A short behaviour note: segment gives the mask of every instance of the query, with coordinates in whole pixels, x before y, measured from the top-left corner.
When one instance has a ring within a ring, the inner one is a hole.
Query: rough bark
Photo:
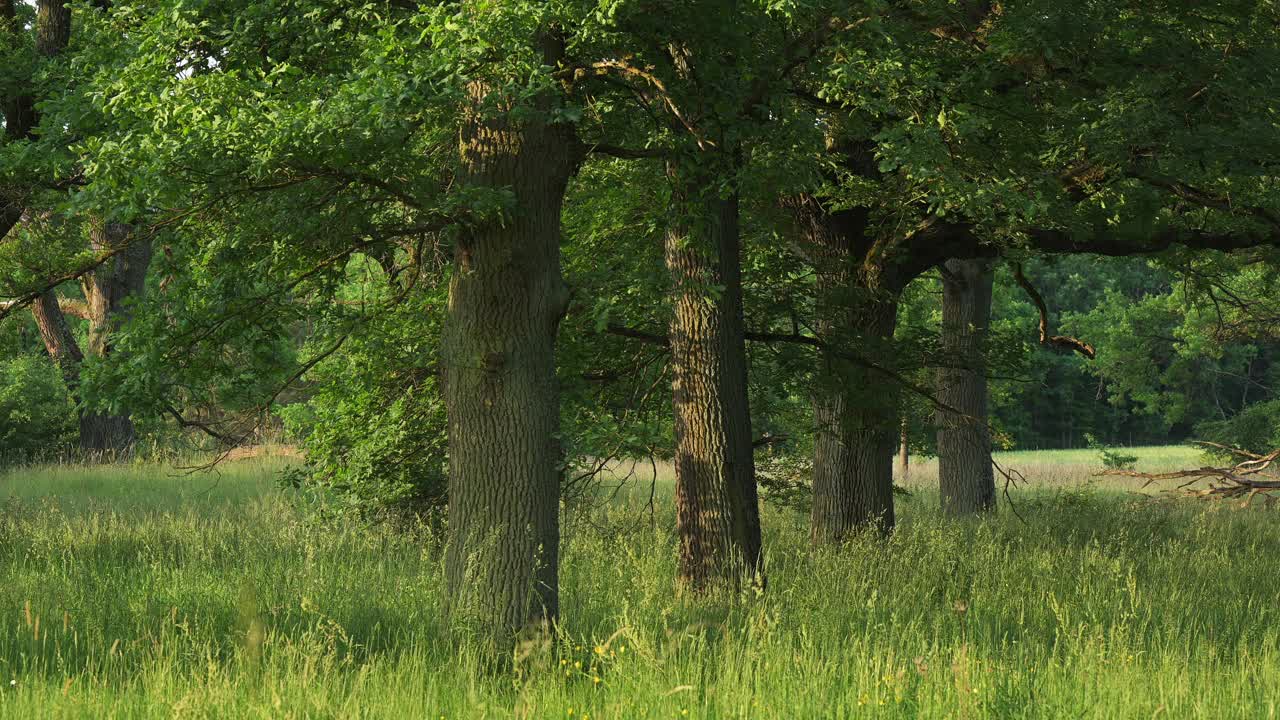
[[[838,543],[872,526],[885,535],[895,526],[893,498],[893,461],[898,442],[896,422],[899,390],[874,371],[850,363],[828,349],[821,354],[814,402],[815,439],[813,473],[813,503],[811,517],[811,540],[816,544]],[[869,294],[855,301],[854,308],[839,302],[821,303],[817,328],[819,336],[831,349],[856,343],[864,355],[881,358],[896,326],[897,295]]]
[[[31,304],[32,313],[47,351],[51,359],[61,372],[69,393],[79,402],[79,387],[80,369],[84,356],[59,305],[59,301],[54,291],[47,291],[41,295],[39,299]]]
[[[464,183],[475,188],[511,191],[515,205],[504,218],[468,225],[457,238],[442,342],[443,392],[448,414],[450,543],[446,560],[451,612],[476,621],[500,643],[525,628],[553,622],[558,610],[559,495],[562,455],[559,439],[559,396],[554,353],[557,329],[569,300],[560,265],[561,211],[566,185],[581,153],[568,129],[543,123],[530,112],[520,121],[508,115],[481,115],[478,109],[467,118],[460,139]],[[488,88],[477,85],[471,89],[474,108],[483,107]]]
[[[63,0],[37,0],[36,37],[36,51],[47,57],[51,57],[61,52],[68,44],[71,33],[71,10]]]
[[[98,253],[127,243],[127,248],[81,279],[81,286],[86,299],[88,327],[87,351],[89,356],[103,358],[113,354],[112,336],[130,317],[133,303],[142,297],[152,254],[151,241],[131,237],[132,228],[127,224],[95,222],[90,228],[91,246]],[[82,413],[80,419],[80,445],[82,450],[99,457],[122,457],[129,453],[137,436],[130,416],[106,412],[88,411]]]
[[[747,388],[747,370],[741,279],[738,198],[695,200],[693,205],[705,208],[704,216],[688,227],[673,227],[666,236],[666,262],[673,281],[670,339],[674,415],[677,529],[680,542],[678,580],[683,588],[696,592],[719,586],[740,587],[743,580],[762,584],[761,536]],[[692,193],[676,193],[687,202]]]
[[[830,213],[814,198],[799,198],[793,206],[804,237],[805,251],[813,261],[818,277],[815,331],[821,342],[813,401],[815,436],[812,485],[811,540],[815,545],[838,543],[870,527],[888,534],[895,523],[893,500],[893,460],[898,441],[900,389],[881,374],[847,359],[855,354],[884,366],[891,365],[890,348],[895,327],[900,286],[866,235],[867,212],[860,210]]]
[[[959,516],[975,514],[995,509],[996,499],[989,427],[985,347],[990,324],[993,276],[992,261],[985,259],[963,260],[954,259],[946,262],[943,274],[943,311],[941,338],[946,366],[938,370],[938,400],[949,409],[939,408],[936,413],[940,487],[942,508],[947,514]]]
[[[95,223],[91,229],[91,245],[95,251],[100,253],[127,243],[127,247],[98,268],[83,277],[81,283],[88,307],[89,330],[88,343],[90,355],[104,357],[112,353],[111,334],[127,321],[131,313],[131,303],[142,297],[145,287],[145,280],[152,256],[152,246],[149,240],[131,238],[132,227],[121,223]]]

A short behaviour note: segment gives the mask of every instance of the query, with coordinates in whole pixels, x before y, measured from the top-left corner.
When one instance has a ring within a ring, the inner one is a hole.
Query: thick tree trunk
[[[989,427],[985,348],[990,322],[993,276],[992,262],[988,259],[954,260],[945,262],[943,277],[943,313],[941,335],[943,351],[947,366],[938,371],[938,399],[950,409],[939,409],[936,414],[938,429],[939,476],[942,510],[951,515],[970,515],[994,509],[996,501]]]
[[[131,317],[133,303],[139,301],[144,293],[146,276],[152,257],[151,241],[131,238],[133,227],[120,223],[95,223],[91,228],[91,245],[96,252],[103,252],[127,243],[125,249],[82,278],[81,284],[86,300],[89,325],[87,347],[89,356],[106,358],[113,353],[112,335]],[[128,416],[96,412],[83,412],[80,419],[80,448],[94,455],[120,457],[129,454],[135,440],[135,431],[132,421]]]
[[[884,258],[872,258],[874,245],[866,235],[868,213],[860,209],[831,213],[812,197],[798,197],[792,204],[804,237],[803,245],[818,273],[815,331],[821,341],[813,400],[815,435],[812,478],[811,540],[815,545],[838,543],[871,526],[887,534],[895,523],[893,500],[893,462],[898,443],[900,388],[885,374],[854,360],[865,360],[883,367],[891,364],[891,345],[897,317],[898,288],[880,265]]]
[[[71,8],[62,0],[37,0],[36,39],[36,49],[41,54],[50,57],[59,54],[68,44],[71,33]]]
[[[569,301],[560,265],[561,211],[566,185],[577,163],[579,149],[568,129],[543,124],[535,117],[520,122],[507,115],[480,116],[478,110],[466,121],[461,138],[464,183],[474,188],[512,191],[516,204],[506,217],[468,226],[457,239],[442,342],[443,392],[448,414],[450,544],[445,563],[452,612],[478,621],[500,643],[524,628],[553,622],[558,610],[559,491],[562,466],[559,395],[554,351],[558,326]],[[487,88],[473,87],[474,108],[483,106]]]
[[[128,320],[132,312],[131,304],[140,300],[144,292],[146,276],[152,257],[152,245],[150,241],[131,238],[133,227],[120,223],[95,223],[91,228],[91,245],[95,252],[106,252],[127,243],[126,247],[92,272],[83,277],[81,283],[88,307],[89,332],[88,337],[88,351],[91,356],[106,357],[112,353],[111,334]]]
[[[680,541],[678,580],[683,588],[696,592],[719,586],[740,587],[743,580],[763,584],[759,514],[747,389],[747,369],[741,281],[738,198],[711,198],[695,205],[707,208],[704,216],[691,224],[697,231],[677,226],[666,234],[666,262],[673,279],[673,312],[670,329],[674,416],[677,528]]]
[[[846,359],[850,350],[876,363],[886,362],[896,323],[897,294],[888,295],[855,286],[852,299],[837,299],[850,288],[842,273],[822,280],[822,294],[838,298],[820,302],[817,330],[826,348],[821,354],[814,402],[815,434],[811,539],[814,544],[838,543],[871,526],[886,535],[895,524],[893,497],[893,461],[898,442],[898,389],[882,374]]]

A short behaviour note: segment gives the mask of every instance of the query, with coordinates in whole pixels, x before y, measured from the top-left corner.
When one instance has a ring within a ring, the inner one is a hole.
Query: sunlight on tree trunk
[[[524,120],[514,120],[509,113],[481,114],[490,87],[478,85],[471,88],[473,106],[462,133],[463,182],[477,189],[513,191],[515,206],[504,216],[469,225],[457,237],[442,344],[443,392],[448,414],[450,545],[447,554],[447,577],[452,613],[473,620],[500,643],[522,629],[554,621],[558,611],[559,494],[563,457],[560,441],[560,396],[556,375],[555,344],[558,326],[569,300],[560,265],[561,210],[567,182],[577,162],[578,149],[568,128],[545,123],[545,100]]]
[[[675,227],[667,233],[665,259],[673,281],[673,312],[670,330],[673,381],[677,527],[680,543],[678,578],[683,587],[697,592],[723,583],[736,588],[744,577],[762,583],[760,523],[747,392],[747,374],[742,296],[737,198],[705,200],[706,218],[696,218],[693,227]]]

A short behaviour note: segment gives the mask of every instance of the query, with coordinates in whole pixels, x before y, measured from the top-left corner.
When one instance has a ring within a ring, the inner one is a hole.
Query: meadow
[[[866,537],[837,550],[810,551],[804,516],[789,508],[765,507],[768,590],[740,597],[680,598],[674,590],[675,541],[667,478],[658,477],[656,514],[647,512],[648,485],[565,512],[562,576],[562,626],[555,642],[521,647],[512,662],[494,665],[470,637],[466,623],[448,625],[442,616],[442,565],[438,538],[427,526],[408,533],[354,522],[317,521],[309,500],[277,487],[275,475],[287,460],[262,456],[222,465],[215,475],[188,475],[159,465],[25,468],[0,474],[0,717],[25,718],[828,718],[877,717],[960,718],[1275,718],[1280,690],[1280,515],[1273,509],[1135,493],[1133,482],[1091,478],[1098,462],[1092,452],[998,454],[1001,466],[1019,468],[1031,482],[1010,492],[1021,518],[1003,508],[995,517],[957,523],[937,514],[929,462],[914,467],[898,530],[888,542]],[[1155,470],[1198,463],[1194,450],[1142,449],[1140,467]]]

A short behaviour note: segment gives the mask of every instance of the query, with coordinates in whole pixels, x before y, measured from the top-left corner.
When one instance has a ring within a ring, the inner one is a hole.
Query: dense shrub
[[[76,430],[76,414],[74,405],[56,368],[47,358],[30,355],[22,355],[8,360],[0,360],[0,463],[55,453],[74,442]]]
[[[342,348],[308,374],[310,395],[278,411],[290,436],[304,447],[307,463],[289,476],[291,484],[318,491],[330,501],[324,506],[379,518],[427,515],[444,506],[446,485],[446,423],[434,365],[435,327],[424,329],[422,318],[431,317],[429,292],[412,292],[400,303],[369,319],[357,332],[351,333]]]
[[[1200,439],[1260,454],[1266,454],[1280,447],[1280,401],[1273,400],[1249,405],[1233,416],[1224,420],[1202,422],[1196,426],[1196,435]]]

